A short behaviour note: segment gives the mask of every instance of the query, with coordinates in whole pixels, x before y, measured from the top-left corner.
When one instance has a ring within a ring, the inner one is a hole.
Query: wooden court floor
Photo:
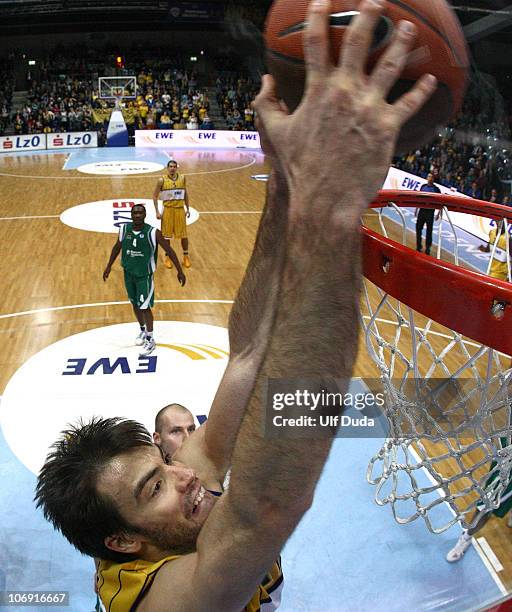
[[[151,198],[154,186],[161,173],[115,177],[84,175],[75,170],[63,170],[66,154],[0,157],[0,276],[3,280],[2,299],[0,310],[0,337],[3,349],[0,358],[0,395],[14,373],[35,353],[68,336],[95,328],[134,320],[128,304],[112,305],[105,303],[127,301],[119,261],[115,265],[109,281],[104,284],[102,274],[116,235],[75,229],[62,223],[58,217],[63,211],[78,204],[110,199]],[[158,300],[233,300],[250,255],[265,197],[265,183],[254,180],[250,176],[268,172],[267,166],[259,161],[248,167],[207,158],[190,166],[183,160],[180,169],[187,176],[190,204],[200,212],[200,219],[189,228],[190,252],[193,266],[187,273],[187,286],[180,288],[174,274],[160,265],[156,271],[155,320],[176,320],[227,326],[230,304],[200,303],[158,303]],[[512,532],[503,521],[493,518],[479,535],[485,537],[504,569],[497,575],[512,592]],[[378,374],[362,342],[354,376],[376,378]],[[375,224],[375,215],[369,214],[368,225]],[[87,308],[75,308],[71,305],[97,304]]]

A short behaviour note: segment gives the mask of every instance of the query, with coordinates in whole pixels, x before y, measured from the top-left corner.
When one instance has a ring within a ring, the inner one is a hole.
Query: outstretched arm
[[[183,287],[186,281],[186,278],[183,272],[181,265],[177,256],[175,252],[170,245],[169,241],[164,238],[160,230],[156,229],[156,238],[157,242],[164,250],[167,256],[170,258],[177,270],[178,276],[177,274],[178,280]]]
[[[210,409],[208,421],[186,440],[173,458],[189,466],[205,469],[222,483],[231,463],[234,445],[267,345],[264,339],[268,338],[276,307],[279,281],[283,266],[286,241],[289,190],[287,180],[280,162],[266,134],[264,125],[258,124],[263,151],[273,168],[267,187],[266,200],[251,257],[230,313],[229,322],[230,359]]]
[[[185,186],[185,198],[186,216],[189,217],[190,217],[190,206],[189,201],[188,190],[186,186],[186,178],[184,178]]]
[[[158,208],[158,201],[159,195],[163,185],[163,178],[160,178],[158,181],[153,194],[153,201],[155,209],[156,216],[159,221],[161,219],[161,215]]]
[[[386,103],[386,94],[403,69],[413,37],[402,27],[369,78],[364,70],[376,23],[382,9],[382,2],[365,0],[345,37],[340,66],[331,66],[328,42],[329,1],[317,1],[310,4],[305,48],[308,67],[306,93],[300,106],[291,117],[280,111],[272,79],[266,78],[256,107],[282,163],[290,186],[290,204],[284,266],[280,276],[277,309],[262,343],[268,344],[249,405],[236,442],[230,488],[212,510],[197,541],[197,552],[162,567],[141,610],[166,610],[171,599],[176,610],[200,610],[207,605],[210,609],[241,610],[306,510],[311,506],[314,490],[331,445],[331,432],[308,438],[306,454],[304,440],[264,435],[269,379],[306,379],[305,388],[315,392],[332,387],[334,377],[340,379],[339,392],[346,390],[357,351],[360,272],[360,216],[384,181],[401,125],[416,112],[432,92],[436,80],[426,77],[392,106]],[[300,130],[308,119],[310,130]]]
[[[286,226],[288,207],[288,188],[286,179],[281,170],[274,168],[268,185],[266,203],[262,216],[253,252],[230,314],[229,323],[230,358],[210,410],[208,421],[186,440],[182,447],[175,455],[175,459],[193,467],[209,460],[209,472],[214,473],[221,483],[231,464],[232,454],[236,439],[264,354],[277,303],[278,284],[282,269],[286,242]]]
[[[120,252],[122,247],[120,240],[117,240],[112,249],[110,257],[106,267],[103,273],[103,279],[105,282],[108,278],[111,271],[111,268],[116,259]]]

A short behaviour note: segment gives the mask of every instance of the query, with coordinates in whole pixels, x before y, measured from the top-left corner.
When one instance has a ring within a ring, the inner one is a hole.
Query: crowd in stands
[[[122,70],[105,69],[105,54],[102,60],[90,56],[84,48],[73,54],[83,53],[82,57],[66,57],[66,50],[58,49],[38,63],[38,69],[30,79],[27,103],[15,113],[10,113],[11,109],[6,106],[6,123],[10,122],[16,134],[67,131],[105,130],[115,101],[103,99],[98,89],[98,76],[115,76],[136,75],[137,92],[125,90],[122,106],[129,130],[142,129],[216,129],[209,116],[210,104],[205,86],[199,87],[197,72],[184,69],[182,58],[175,54],[164,54],[157,60],[127,63]],[[109,56],[109,65],[113,65],[115,54]]]
[[[17,112],[13,113],[11,108],[13,91],[12,58],[0,61],[0,133],[4,133],[10,124],[17,134],[98,130],[101,142],[105,141],[108,122],[115,101],[100,98],[98,87],[98,76],[136,75],[137,91],[126,91],[122,106],[129,130],[142,129],[212,129],[255,130],[254,114],[251,105],[259,90],[259,82],[228,56],[219,55],[214,61],[215,71],[206,76],[185,68],[184,56],[168,49],[146,47],[132,50],[125,58],[126,64],[122,70],[113,68],[118,49],[108,48],[100,51],[77,46],[73,48],[56,48],[38,62],[38,70],[30,77],[27,103]],[[477,198],[500,201],[511,191],[504,189],[504,180],[512,179],[512,151],[510,147],[510,110],[487,75],[474,78],[461,112],[429,145],[394,160],[394,166],[424,178],[432,171],[436,182]],[[206,90],[207,83],[215,87],[216,102],[226,126],[215,126],[210,117],[211,103]]]
[[[12,106],[12,97],[14,88],[13,67],[13,57],[7,57],[0,61],[0,135],[2,135],[5,131],[10,122]]]
[[[135,109],[135,121],[137,129],[215,129],[209,115],[210,103],[206,91],[198,86],[198,77],[194,71],[188,71],[181,68],[167,68],[162,72],[155,72],[151,69],[143,69],[138,72],[137,79],[137,100],[125,102],[125,108]]]
[[[254,81],[246,75],[242,76],[239,74],[225,72],[216,79],[216,91],[217,101],[223,117],[228,128],[234,130],[255,130],[254,117],[254,113],[251,106],[259,90],[259,83]]]
[[[254,115],[251,106],[260,84],[251,79],[230,61],[215,58],[216,73],[198,75],[195,70],[186,69],[183,56],[169,49],[155,48],[134,48],[122,59],[127,63],[121,68],[115,68],[115,58],[119,53],[119,49],[107,48],[100,51],[78,45],[74,47],[56,47],[44,57],[37,60],[37,68],[29,74],[27,102],[13,113],[10,104],[13,83],[4,77],[0,86],[0,131],[4,132],[9,126],[12,133],[21,134],[98,130],[103,141],[114,101],[103,99],[98,89],[98,76],[136,76],[138,91],[125,91],[122,106],[129,131],[137,129],[212,129],[254,130]],[[206,89],[208,85],[215,86],[217,102],[225,125],[216,126],[210,118],[210,102]]]
[[[510,126],[512,117],[507,116],[508,108],[494,88],[490,92],[480,84],[478,88],[473,85],[468,93],[462,110],[447,128],[443,129],[437,138],[426,146],[394,160],[394,164],[397,168],[424,178],[429,172],[433,173],[435,182],[456,190],[472,197],[509,205],[510,187],[506,188],[504,181],[512,179],[512,150],[510,146]]]

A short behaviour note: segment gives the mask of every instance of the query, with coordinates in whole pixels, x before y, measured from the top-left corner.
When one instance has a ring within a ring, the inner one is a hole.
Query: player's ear
[[[141,536],[122,533],[110,536],[108,536],[104,539],[104,543],[107,548],[116,552],[127,554],[137,554],[142,549],[142,543]]]
[[[158,432],[154,432],[153,435],[153,442],[158,446],[160,446],[161,441],[161,437],[159,433]]]

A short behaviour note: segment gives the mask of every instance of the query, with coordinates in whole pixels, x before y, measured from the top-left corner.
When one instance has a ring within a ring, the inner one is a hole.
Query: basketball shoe
[[[146,338],[139,354],[142,357],[150,355],[155,349],[156,347],[156,343],[154,339],[155,338]]]
[[[469,547],[472,541],[472,537],[467,531],[463,531],[456,544],[446,555],[446,560],[450,562],[457,562],[462,558]]]
[[[140,346],[141,346],[144,344],[146,337],[146,332],[145,330],[141,330],[139,334],[136,337],[135,341],[135,345]]]

